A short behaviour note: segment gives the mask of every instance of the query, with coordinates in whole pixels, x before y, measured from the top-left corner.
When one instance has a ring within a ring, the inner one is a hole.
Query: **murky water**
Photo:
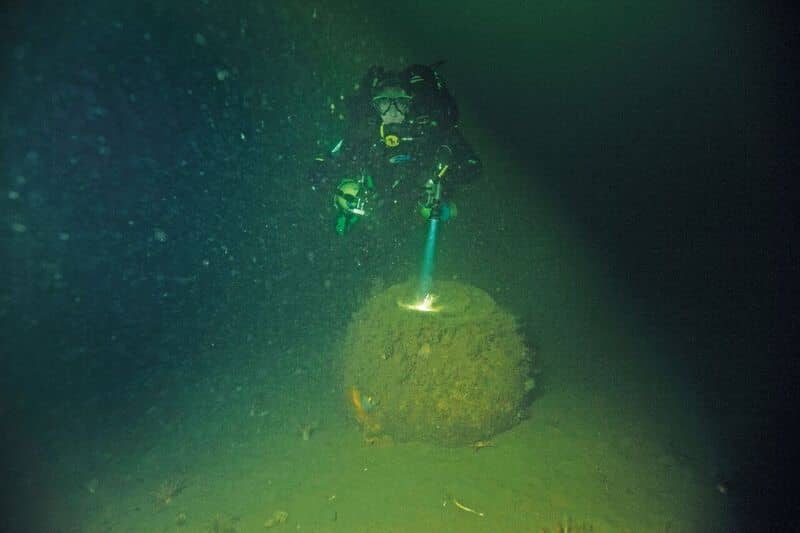
[[[792,381],[785,365],[792,320],[778,314],[783,271],[789,272],[789,205],[780,193],[787,166],[781,136],[785,122],[781,18],[748,9],[663,2],[647,6],[441,3],[420,8],[398,4],[198,1],[10,7],[0,23],[0,156],[2,251],[0,416],[5,493],[4,531],[261,531],[267,526],[315,531],[742,531],[756,524],[780,524],[788,494],[780,489],[781,443],[753,436],[774,434],[774,422],[791,413],[782,398]],[[439,227],[434,280],[455,279],[481,287],[513,314],[535,355],[535,394],[520,423],[479,450],[366,440],[344,396],[340,349],[350,315],[370,294],[419,274],[426,225],[419,220],[398,240],[335,234],[331,191],[312,186],[306,175],[314,155],[340,139],[344,101],[368,67],[443,60],[442,71],[461,107],[462,130],[484,160],[481,179],[450,191],[460,214]]]

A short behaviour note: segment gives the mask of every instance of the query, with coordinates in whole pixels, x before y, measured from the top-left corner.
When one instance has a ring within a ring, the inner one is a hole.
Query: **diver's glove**
[[[441,175],[428,179],[423,188],[423,199],[418,203],[420,215],[425,219],[436,218],[440,220],[445,221],[456,216],[457,212],[455,204],[441,200]]]
[[[444,221],[451,219],[456,217],[458,212],[457,206],[452,202],[440,202],[438,205],[438,219]],[[420,203],[419,210],[420,214],[425,220],[429,220],[434,212],[434,206]]]

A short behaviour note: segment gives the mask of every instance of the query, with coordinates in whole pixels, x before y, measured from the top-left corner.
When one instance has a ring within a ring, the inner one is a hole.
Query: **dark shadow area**
[[[582,241],[605,279],[611,303],[637,317],[643,334],[666,339],[679,348],[672,363],[688,392],[695,390],[720,427],[732,461],[720,475],[739,491],[730,497],[746,529],[795,519],[791,501],[793,480],[786,476],[785,465],[792,463],[793,445],[777,436],[796,410],[797,355],[796,253],[793,199],[798,165],[796,159],[796,19],[785,5],[740,2],[715,6],[686,2],[663,2],[632,5],[601,5],[584,2],[525,5],[505,1],[490,6],[472,2],[435,4],[412,14],[400,6],[367,6],[374,20],[395,20],[388,30],[398,39],[413,26],[415,51],[422,58],[432,50],[451,59],[445,70],[475,122],[527,169],[530,182],[510,183],[502,176],[488,176],[492,186],[503,187],[534,205],[549,203]],[[523,213],[512,223],[536,229],[536,220]]]

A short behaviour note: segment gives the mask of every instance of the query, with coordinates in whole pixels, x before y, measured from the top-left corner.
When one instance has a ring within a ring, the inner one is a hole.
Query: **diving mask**
[[[407,115],[410,105],[410,97],[393,98],[387,97],[376,97],[373,101],[373,105],[378,112],[382,115],[389,113],[393,106],[397,112],[403,115]]]
[[[372,98],[372,103],[376,110],[382,115],[389,113],[393,107],[399,113],[403,115],[407,114],[409,109],[412,98],[406,91],[398,87],[384,87],[377,95]]]

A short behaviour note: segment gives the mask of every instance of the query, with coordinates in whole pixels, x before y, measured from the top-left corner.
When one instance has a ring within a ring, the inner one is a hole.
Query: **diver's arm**
[[[325,192],[331,190],[335,184],[334,182],[342,172],[342,163],[341,152],[345,142],[344,139],[340,139],[328,149],[316,155],[313,160],[308,176],[308,180],[311,186],[312,190]]]

